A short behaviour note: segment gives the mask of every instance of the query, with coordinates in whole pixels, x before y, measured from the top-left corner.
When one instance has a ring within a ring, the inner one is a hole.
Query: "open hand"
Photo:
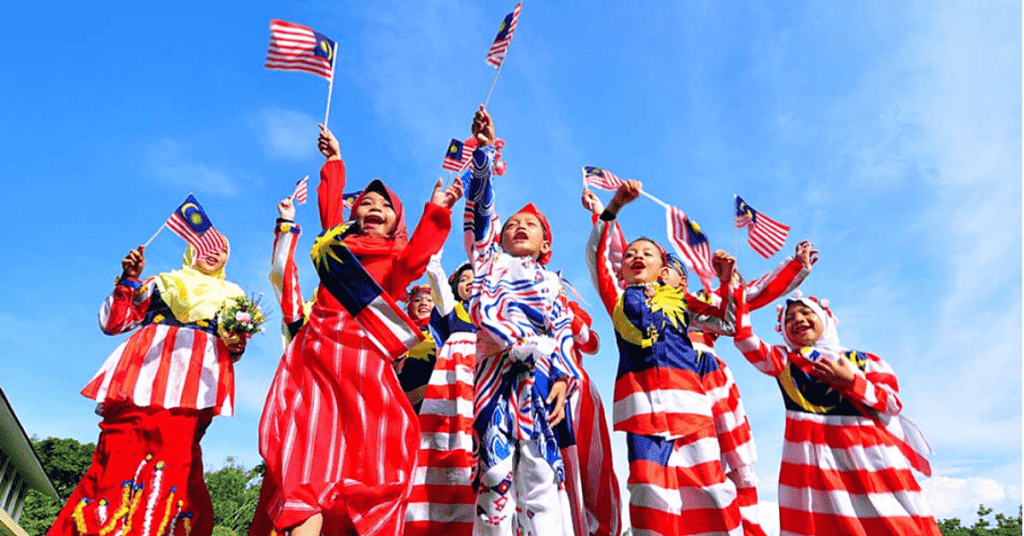
[[[130,251],[121,262],[123,271],[122,278],[139,278],[144,269],[145,265],[144,251],[145,245],[140,245],[137,249]]]
[[[811,270],[813,264],[818,261],[818,250],[814,249],[814,243],[805,240],[798,243],[796,247],[796,253],[795,258],[800,261],[806,270]]]
[[[446,208],[451,209],[454,204],[463,195],[463,185],[461,179],[457,177],[453,183],[447,188],[442,191],[443,179],[439,178],[436,183],[432,195],[431,202]]]

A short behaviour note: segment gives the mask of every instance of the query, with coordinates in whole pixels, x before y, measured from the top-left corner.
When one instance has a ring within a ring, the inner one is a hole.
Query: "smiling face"
[[[662,273],[662,268],[664,267],[662,253],[657,245],[646,239],[638,239],[629,245],[624,253],[619,276],[625,284],[640,284],[657,282]]]
[[[434,301],[430,292],[420,291],[412,298],[408,307],[408,314],[414,321],[429,317],[434,305]]]
[[[361,234],[385,238],[391,238],[397,225],[397,218],[392,203],[385,197],[374,190],[363,195],[358,204],[353,209],[352,218],[358,222]]]
[[[470,269],[465,269],[460,274],[457,286],[458,294],[461,300],[465,301],[469,299],[473,277],[473,271]]]
[[[196,270],[207,275],[213,275],[223,269],[229,257],[229,254],[226,248],[221,248],[217,252],[197,259],[193,266]]]
[[[801,346],[811,346],[819,339],[824,331],[824,323],[812,309],[803,303],[794,302],[787,307],[784,319],[784,328],[786,336],[791,342]]]
[[[536,259],[550,251],[550,241],[546,239],[543,227],[539,218],[532,214],[521,212],[514,215],[507,221],[502,229],[501,238],[501,246],[504,252],[517,257],[527,257]]]

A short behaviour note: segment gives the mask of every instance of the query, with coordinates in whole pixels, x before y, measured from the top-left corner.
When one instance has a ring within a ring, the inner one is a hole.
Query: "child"
[[[416,413],[420,413],[421,405],[427,386],[437,358],[437,344],[432,335],[429,326],[434,305],[431,288],[427,285],[415,285],[408,290],[407,313],[423,335],[424,339],[411,348],[400,359],[398,363],[398,379]]]
[[[295,223],[295,205],[290,197],[280,201],[278,205],[279,216],[276,222],[270,279],[282,311],[282,333],[286,343],[292,340],[308,318],[313,302],[305,302],[302,297],[298,276],[298,271],[294,257],[298,239],[301,234],[301,226]]]
[[[500,227],[493,203],[492,177],[494,126],[482,105],[474,118],[473,133],[480,142],[472,157],[472,179],[467,188],[466,217],[466,243],[470,245],[474,277],[470,300],[470,317],[478,327],[475,426],[481,442],[475,535],[513,535],[571,536],[573,531],[564,484],[564,470],[554,429],[565,419],[565,398],[579,376],[569,357],[572,345],[571,314],[559,297],[561,290],[560,276],[543,268],[551,257],[551,230],[541,212],[529,203]]]
[[[473,393],[477,328],[471,322],[466,304],[468,299],[473,273],[469,263],[464,263],[449,278],[445,277],[439,252],[433,256],[427,266],[427,274],[433,294],[434,310],[431,317],[431,330],[438,346],[436,360],[424,391],[422,403],[418,413],[421,432],[418,464],[406,519],[405,536],[415,536],[437,534],[468,536],[473,532],[475,495],[472,486],[472,476],[475,463],[473,437]]]
[[[377,345],[332,292],[320,290],[307,321],[289,345],[271,387],[260,423],[260,451],[268,468],[263,483],[270,527],[254,523],[249,532],[254,536],[290,530],[294,536],[341,535],[353,531],[361,535],[401,535],[418,441],[418,428],[414,412],[399,385],[392,366],[392,358]],[[403,208],[397,196],[379,180],[371,181],[356,200],[350,214],[356,233],[344,234],[343,194],[345,170],[336,138],[322,126],[318,147],[327,158],[317,190],[323,234],[313,249],[320,254],[333,240],[341,240],[385,294],[401,299],[407,285],[422,275],[429,256],[440,248],[450,227],[450,207],[461,194],[459,183],[442,192],[439,180],[416,231],[410,238],[405,226]]]
[[[123,270],[112,294],[105,300],[98,316],[102,331],[113,336],[139,328],[115,350],[81,393],[98,402],[101,432],[92,463],[48,532],[49,536],[70,536],[78,534],[127,534],[131,529],[155,536],[209,536],[213,529],[213,506],[204,482],[200,441],[215,415],[229,416],[233,413],[234,391],[233,364],[244,352],[247,340],[244,336],[229,342],[218,335],[216,315],[227,300],[245,295],[238,286],[225,280],[224,270],[229,254],[226,237],[224,250],[199,259],[192,245],[186,250],[181,269],[151,277],[143,282],[139,279],[145,266],[144,245],[130,252],[121,262]]]
[[[724,474],[717,435],[715,405],[727,380],[719,362],[694,350],[686,333],[691,313],[723,317],[723,310],[662,282],[674,270],[667,265],[668,256],[658,243],[644,237],[625,246],[618,275],[612,273],[609,242],[616,238],[611,228],[620,208],[638,197],[642,185],[634,180],[621,187],[597,220],[588,245],[587,260],[595,285],[614,321],[620,358],[615,388],[614,429],[627,432],[630,463],[630,516],[634,532],[645,534],[739,534],[741,529],[735,486]],[[721,278],[730,281],[732,265],[723,262]],[[584,206],[595,209],[584,195]]]
[[[779,483],[780,533],[788,535],[915,536],[940,534],[911,468],[930,474],[927,460],[919,453],[928,448],[912,423],[902,418],[897,379],[891,367],[878,356],[841,347],[833,318],[827,303],[795,293],[780,312],[780,329],[787,346],[768,346],[752,332],[748,308],[742,287],[736,291],[737,326],[734,344],[757,369],[777,379],[786,406],[786,427]]]

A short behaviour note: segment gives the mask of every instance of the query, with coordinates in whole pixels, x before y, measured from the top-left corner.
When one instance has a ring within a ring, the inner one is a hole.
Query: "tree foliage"
[[[246,534],[253,518],[259,496],[262,477],[266,467],[262,463],[251,469],[247,469],[229,457],[221,469],[206,473],[205,480],[212,500],[215,528],[215,536],[218,534],[217,529],[223,529],[223,536],[234,536],[227,530],[237,534]]]
[[[30,536],[43,536],[52,524],[63,505],[67,500],[90,465],[95,447],[93,443],[82,444],[73,439],[48,438],[43,440],[33,440],[33,446],[44,468],[60,498],[56,499],[44,495],[32,489],[27,494],[24,508],[18,523]]]
[[[945,536],[1022,536],[1022,525],[1022,507],[1018,508],[1018,516],[1011,517],[1001,513],[995,514],[995,526],[984,517],[992,515],[992,509],[980,504],[977,513],[979,517],[978,521],[970,527],[961,526],[961,521],[957,518],[946,519],[939,521],[940,532]]]

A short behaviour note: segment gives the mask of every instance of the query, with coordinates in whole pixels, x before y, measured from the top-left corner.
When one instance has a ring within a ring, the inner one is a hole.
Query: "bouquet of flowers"
[[[262,332],[266,317],[262,311],[260,301],[262,296],[258,297],[247,297],[243,296],[229,299],[222,307],[218,314],[218,333],[222,339],[228,340],[240,337],[250,337],[254,334]]]

